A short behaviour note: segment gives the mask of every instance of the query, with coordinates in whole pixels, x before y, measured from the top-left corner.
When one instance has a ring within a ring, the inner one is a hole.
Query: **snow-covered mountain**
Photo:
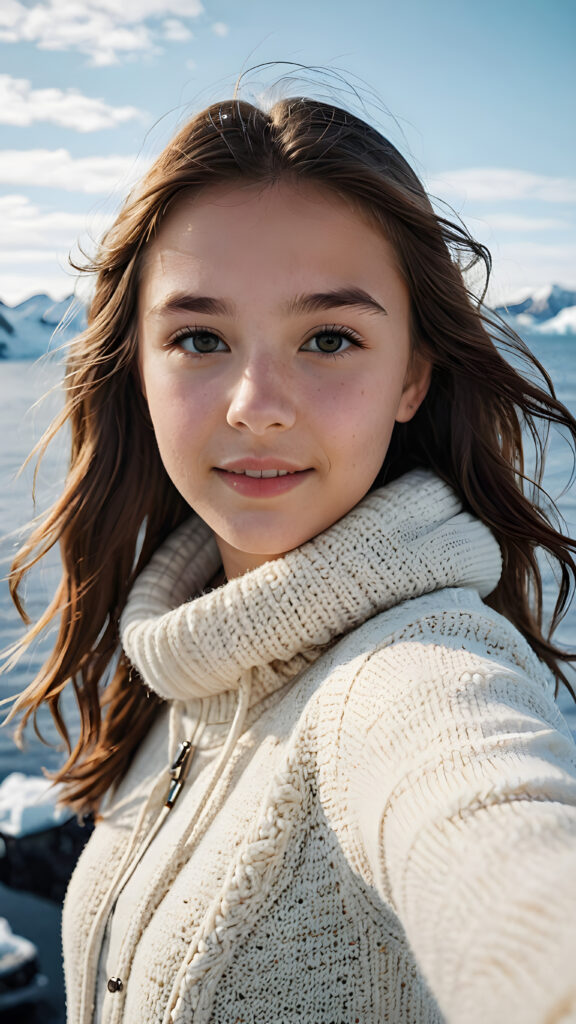
[[[0,300],[0,358],[25,359],[34,359],[43,355],[48,351],[55,351],[85,328],[85,308],[71,295],[57,303],[46,294],[34,295],[15,306],[8,306]]]
[[[531,291],[527,290],[512,298],[503,305],[496,307],[495,311],[506,320],[521,334],[576,334],[576,291],[555,284]]]

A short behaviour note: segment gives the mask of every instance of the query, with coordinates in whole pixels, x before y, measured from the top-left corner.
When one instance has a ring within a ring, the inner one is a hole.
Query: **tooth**
[[[288,475],[294,471],[279,470],[275,469],[271,469],[269,470],[232,470],[230,471],[237,475],[245,475],[254,478],[275,478],[275,477]]]

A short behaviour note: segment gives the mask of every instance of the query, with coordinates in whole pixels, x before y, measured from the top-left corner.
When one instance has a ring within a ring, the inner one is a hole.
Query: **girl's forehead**
[[[244,183],[214,186],[194,195],[186,193],[171,205],[155,237],[146,248],[141,266],[141,284],[146,292],[164,286],[170,279],[216,277],[221,280],[239,281],[253,270],[266,278],[280,269],[292,277],[311,271],[320,275],[347,271],[362,274],[377,272],[377,267],[396,264],[395,255],[381,229],[354,208],[350,202],[329,189],[310,183],[281,182],[272,184]]]
[[[324,229],[330,224],[336,232],[339,226],[349,229],[354,227],[380,233],[373,218],[350,197],[313,182],[298,182],[290,180],[280,180],[272,183],[252,182],[226,183],[207,187],[196,193],[185,192],[173,201],[148,249],[153,250],[163,243],[177,239],[184,241],[204,231],[209,232],[223,231],[232,236],[235,231],[253,228],[261,232],[270,224],[285,223],[305,230],[309,224],[323,223]]]

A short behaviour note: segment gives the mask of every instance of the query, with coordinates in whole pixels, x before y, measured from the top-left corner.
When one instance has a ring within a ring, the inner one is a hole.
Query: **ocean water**
[[[0,363],[0,584],[0,649],[5,649],[22,634],[22,624],[12,604],[4,576],[10,560],[18,545],[18,533],[34,514],[31,492],[33,474],[30,466],[18,477],[18,469],[59,407],[58,387],[63,368],[55,361],[38,363],[5,361]],[[40,714],[38,722],[41,732],[54,746],[44,746],[28,727],[25,749],[20,752],[14,745],[11,725],[0,728],[0,780],[13,771],[38,774],[43,766],[51,770],[62,762],[63,748],[49,714]],[[559,398],[576,414],[576,337],[540,336],[529,342],[554,381]],[[561,436],[551,434],[545,482],[548,492],[555,498],[571,535],[576,535],[576,487],[564,492],[572,467],[570,449]],[[33,620],[47,604],[58,581],[58,554],[54,551],[32,573],[25,589],[26,606]],[[59,492],[67,453],[65,438],[49,449],[37,480],[37,512],[49,506]],[[9,672],[0,676],[0,699],[22,691],[33,678],[56,635],[53,631]],[[576,601],[556,634],[562,644],[576,647]],[[559,703],[572,728],[576,731],[576,707],[566,694],[560,694]],[[63,705],[66,718],[73,732],[76,715],[73,700],[65,694]],[[545,590],[547,606],[552,606],[553,580],[549,577]],[[48,392],[44,402],[38,400]]]

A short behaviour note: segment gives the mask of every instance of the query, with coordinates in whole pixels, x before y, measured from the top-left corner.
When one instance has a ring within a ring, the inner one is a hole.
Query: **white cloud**
[[[73,291],[78,275],[69,265],[69,254],[73,253],[83,261],[77,247],[79,242],[84,251],[93,252],[95,244],[112,221],[113,216],[100,213],[73,213],[68,211],[49,209],[33,203],[26,196],[19,194],[0,195],[0,223],[2,227],[2,248],[0,256],[0,298],[9,303],[15,303],[35,292],[45,292],[58,299]],[[81,280],[81,291],[91,286]]]
[[[113,107],[99,99],[86,96],[74,89],[62,90],[58,88],[33,89],[29,80],[14,78],[3,73],[0,77],[0,123],[21,126],[27,126],[39,121],[50,122],[85,133],[112,127],[130,120],[144,118],[144,113],[132,106]]]
[[[0,42],[32,42],[41,49],[56,50],[76,50],[87,55],[94,66],[111,65],[136,54],[159,52],[155,41],[163,36],[154,22],[161,18],[168,22],[179,23],[180,41],[186,28],[180,18],[190,19],[199,16],[204,9],[200,0],[121,0],[81,0],[44,0],[28,5],[12,0],[3,0],[0,10]],[[164,34],[170,41],[176,37]]]
[[[555,283],[569,287],[576,287],[576,243],[549,244],[525,240],[520,242],[492,244],[491,248],[494,259],[494,272],[488,300],[494,304],[507,300],[522,289],[532,289]]]
[[[427,180],[427,189],[434,196],[448,202],[460,212],[473,235],[488,246],[493,256],[493,274],[487,301],[495,304],[524,288],[532,289],[553,283],[574,285],[576,272],[576,245],[565,240],[573,224],[573,217],[562,208],[576,203],[576,177],[564,177],[532,173],[521,169],[489,167],[446,171]],[[544,242],[537,238],[545,232],[550,233]],[[515,203],[524,204],[520,209]]]
[[[89,56],[94,65],[102,66],[118,63],[120,54],[125,54],[153,50],[153,42],[148,28],[145,24],[126,25],[120,10],[114,15],[90,6],[72,8],[68,3],[56,4],[54,0],[44,4],[38,4],[29,9],[23,7],[19,21],[6,30],[0,30],[0,40],[7,42],[21,41],[34,43],[42,50],[68,50],[75,49]]]
[[[223,37],[227,36],[229,32],[229,26],[222,22],[216,22],[212,24],[212,29],[214,33],[218,36]]]
[[[38,255],[41,250],[47,255],[57,253],[66,255],[80,238],[84,244],[90,244],[90,240],[99,237],[111,221],[112,215],[79,213],[59,210],[46,209],[31,202],[28,197],[21,194],[8,194],[0,197],[0,222],[2,226],[2,243],[4,250],[21,253],[34,249]]]
[[[12,249],[0,250],[0,264],[12,267],[15,265],[33,265],[35,266],[44,264],[49,254],[46,249],[39,248],[37,249]]]
[[[204,12],[204,8],[200,0],[123,0],[122,4],[124,17],[128,21],[134,22],[152,17],[171,15],[183,17],[197,17]],[[106,10],[111,13],[116,13],[118,5],[117,0],[84,0],[84,7]],[[76,0],[69,0],[68,5],[72,10],[77,8]],[[49,0],[58,6],[62,0]]]
[[[444,198],[455,196],[466,200],[487,201],[537,200],[556,203],[568,203],[576,201],[576,178],[544,176],[517,169],[499,168],[470,168],[443,172],[428,180],[427,187],[432,194]]]
[[[15,0],[3,0],[3,3],[0,9],[0,25],[6,28],[10,28],[17,24],[21,17],[23,5]]]
[[[182,42],[187,41],[193,38],[193,34],[181,20],[172,18],[164,21],[162,26],[163,30],[163,35],[166,40],[174,42]]]
[[[494,230],[499,232],[528,233],[546,231],[567,230],[570,226],[570,221],[557,218],[534,217],[503,213],[490,213],[481,218],[481,222],[487,225]]]
[[[144,161],[132,156],[111,155],[75,158],[65,149],[51,150],[37,149],[33,150],[0,150],[0,184],[7,185],[50,187],[93,194],[107,194],[119,190],[126,192],[142,175],[146,168]]]
[[[71,269],[59,269],[57,264],[53,261],[46,261],[34,268],[26,267],[19,272],[5,272],[0,266],[0,298],[9,305],[16,305],[32,295],[43,293],[47,294],[56,301],[63,299],[72,293],[80,290],[77,285],[78,277]]]

